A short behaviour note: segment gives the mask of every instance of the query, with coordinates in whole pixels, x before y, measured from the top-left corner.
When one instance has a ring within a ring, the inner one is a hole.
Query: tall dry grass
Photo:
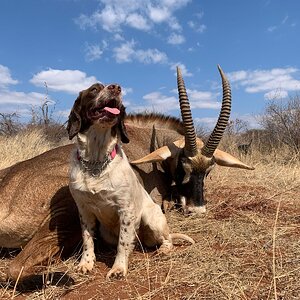
[[[222,147],[245,162],[255,167],[254,171],[235,169],[217,166],[206,179],[207,213],[202,216],[185,216],[174,210],[166,213],[172,232],[185,232],[197,240],[194,246],[176,246],[169,256],[158,255],[153,252],[145,252],[141,249],[136,250],[130,258],[128,278],[122,281],[106,282],[105,275],[116,252],[103,246],[98,249],[96,267],[90,275],[79,275],[75,269],[77,262],[75,257],[63,262],[56,262],[48,266],[42,287],[29,291],[18,289],[14,291],[12,287],[5,283],[0,291],[0,299],[66,299],[70,300],[81,299],[172,299],[245,299],[284,299],[295,300],[300,298],[300,163],[296,156],[290,153],[288,148],[272,149],[267,153],[263,151],[259,143],[254,143],[251,151],[245,156],[237,152],[237,143],[224,139]],[[22,146],[21,140],[0,143],[0,152],[8,154],[7,166],[15,160],[20,160],[47,150],[52,146],[41,137],[29,137],[33,146]],[[75,281],[71,284],[63,284],[67,275]],[[52,273],[61,271],[60,279],[54,280]],[[9,259],[3,259],[0,268],[2,272]],[[2,151],[10,143],[15,146]]]
[[[68,143],[67,138],[63,139],[59,142],[51,142],[45,135],[42,129],[35,128],[37,129],[19,131],[15,136],[0,136],[0,169],[3,169],[12,165],[18,162],[31,158],[40,154],[55,147]]]

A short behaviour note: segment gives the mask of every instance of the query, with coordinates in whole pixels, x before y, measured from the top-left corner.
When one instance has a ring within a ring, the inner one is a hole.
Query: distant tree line
[[[31,107],[31,116],[29,121],[25,122],[20,122],[20,116],[16,112],[12,113],[0,113],[0,135],[5,136],[13,136],[22,131],[28,130],[39,129],[43,131],[47,139],[48,139],[52,142],[60,141],[63,138],[67,137],[65,126],[53,117],[54,107],[50,112],[49,107],[49,103],[46,99],[39,107]]]
[[[264,111],[259,117],[258,122],[261,128],[255,129],[249,129],[249,124],[245,121],[240,119],[230,120],[226,129],[223,141],[223,146],[227,149],[240,152],[240,154],[245,155],[250,154],[252,148],[254,148],[263,154],[267,154],[273,151],[277,151],[284,146],[289,149],[290,154],[299,157],[300,155],[300,95],[295,95],[284,101],[282,100],[271,100],[266,106]]]
[[[248,154],[254,144],[260,152],[267,154],[273,150],[279,149],[284,145],[290,149],[291,153],[296,155],[300,155],[300,96],[296,95],[285,101],[273,100],[268,103],[259,121],[261,128],[257,129],[250,129],[246,121],[239,119],[231,120],[228,125],[225,134],[226,138],[224,144],[226,148],[232,148],[233,146],[243,154]],[[20,116],[16,113],[0,113],[0,135],[12,136],[23,130],[31,130],[35,128],[39,128],[43,130],[47,138],[54,142],[59,140],[67,136],[65,126],[53,118],[54,107],[50,112],[49,107],[49,103],[46,98],[41,106],[36,108],[31,108],[31,119],[25,124],[20,121]],[[207,130],[199,126],[196,132],[204,139],[208,135]]]

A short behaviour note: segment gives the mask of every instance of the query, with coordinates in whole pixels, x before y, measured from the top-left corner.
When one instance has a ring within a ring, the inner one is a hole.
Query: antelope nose
[[[115,84],[112,84],[108,86],[108,89],[115,92],[120,93],[121,93],[121,87],[119,85]]]

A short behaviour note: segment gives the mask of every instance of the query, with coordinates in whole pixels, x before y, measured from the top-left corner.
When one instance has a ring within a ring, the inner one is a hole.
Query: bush
[[[9,136],[15,135],[22,127],[22,126],[18,120],[19,116],[18,117],[17,113],[0,113],[0,135]]]
[[[274,147],[278,148],[284,145],[287,145],[293,153],[298,155],[300,152],[300,98],[297,94],[296,96],[292,97],[286,102],[279,102],[271,101],[266,107],[265,112],[260,122],[263,128]]]

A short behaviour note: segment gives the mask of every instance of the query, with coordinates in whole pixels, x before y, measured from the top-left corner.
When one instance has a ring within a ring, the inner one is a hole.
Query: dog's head
[[[80,92],[78,97],[75,102],[69,116],[67,128],[70,140],[79,133],[83,133],[88,130],[92,126],[98,126],[104,128],[118,128],[120,131],[121,139],[123,143],[128,143],[129,141],[124,123],[125,112],[125,108],[122,103],[121,91],[121,87],[117,84],[104,85],[97,82],[87,89]]]

